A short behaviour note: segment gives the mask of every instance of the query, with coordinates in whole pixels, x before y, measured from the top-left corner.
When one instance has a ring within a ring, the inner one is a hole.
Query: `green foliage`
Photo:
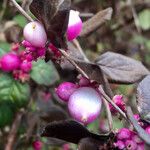
[[[6,104],[0,104],[0,128],[5,127],[3,126],[9,125],[12,121],[13,117],[13,113],[10,107]]]
[[[38,60],[37,62],[33,62],[33,68],[31,74],[31,78],[37,83],[41,85],[43,85],[48,86],[54,84],[58,79],[59,81],[59,76],[57,71],[54,66],[52,62],[50,61],[47,63],[46,64],[44,60]]]
[[[10,44],[9,44],[5,42],[0,42],[0,56],[4,55],[5,53],[9,52],[10,48]]]
[[[143,11],[139,13],[139,24],[143,30],[147,30],[150,29],[150,9],[147,9],[143,10]]]
[[[20,83],[20,82],[13,79],[10,75],[6,74],[1,74],[0,77],[0,102],[7,101],[9,101],[15,104],[16,107],[24,107],[28,102],[30,94],[30,88],[28,84],[26,83],[27,84]]]
[[[27,21],[25,17],[21,15],[16,15],[13,19],[19,26],[23,28],[27,23]]]

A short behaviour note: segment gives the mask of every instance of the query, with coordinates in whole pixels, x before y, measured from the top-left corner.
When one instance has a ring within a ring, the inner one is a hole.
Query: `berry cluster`
[[[102,102],[101,96],[97,89],[95,88],[96,86],[97,85],[91,82],[87,79],[82,77],[79,82],[79,84],[75,84],[70,82],[65,82],[59,85],[56,91],[57,94],[62,101],[67,102],[69,111],[72,117],[80,122],[84,123],[82,124],[87,124],[92,122],[97,118],[100,113]]]
[[[115,95],[112,100],[113,100],[113,101],[122,111],[126,111],[125,104],[123,100],[123,96],[121,95]],[[110,109],[113,114],[116,114],[117,112],[117,111],[110,103],[109,107],[110,105]]]
[[[28,58],[23,55],[24,52],[19,50],[20,46],[18,43],[17,44],[13,44],[12,47],[11,52],[4,54],[0,59],[0,67],[2,71],[7,72],[12,72],[13,75],[15,79],[18,79],[24,82],[25,81],[29,79],[29,72],[31,71],[32,67],[32,62],[28,60]]]
[[[144,142],[140,139],[136,133],[126,128],[123,128],[119,130],[117,134],[117,141],[114,145],[120,149],[135,150],[144,150]]]
[[[47,35],[43,25],[40,23],[36,21],[35,21],[28,23],[24,28],[23,34],[25,39],[22,43],[22,45],[26,48],[25,53],[26,51],[26,55],[30,55],[32,58],[32,60],[36,60],[37,58],[45,56],[46,49],[45,47],[47,40]],[[82,22],[79,16],[79,12],[72,10],[70,10],[69,21],[67,31],[67,37],[68,41],[71,41],[77,37],[80,33],[82,29]],[[60,54],[57,48],[51,43],[50,43],[48,47],[49,47],[52,52],[56,57],[56,58],[60,56]]]

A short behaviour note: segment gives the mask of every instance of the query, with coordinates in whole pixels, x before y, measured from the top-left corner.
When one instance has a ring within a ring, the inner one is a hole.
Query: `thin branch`
[[[88,75],[76,64],[64,50],[60,49],[59,49],[62,55],[75,67],[79,72],[81,74],[88,79],[89,79]]]
[[[0,22],[2,20],[6,11],[7,6],[8,4],[8,0],[4,0],[2,6],[2,10],[0,14]]]
[[[74,39],[72,43],[73,43],[80,52],[86,62],[90,62],[89,61],[87,57],[83,51],[83,50],[80,45],[77,39]]]
[[[110,99],[106,94],[101,86],[99,88],[100,91],[102,96],[115,108],[124,118],[128,121],[128,120],[125,113]]]
[[[140,36],[142,36],[142,31],[139,25],[140,24],[138,16],[135,8],[133,4],[132,0],[128,0],[128,2],[130,5],[132,12],[135,25],[136,28],[139,35]],[[142,42],[140,45],[139,53],[143,63],[146,65],[147,65],[145,59],[145,53],[143,52],[144,48],[144,44]]]
[[[109,104],[104,97],[103,102],[104,100],[104,104],[106,108],[107,115],[109,127],[110,133],[112,131],[113,127],[113,122],[112,115],[110,109]]]
[[[21,14],[27,18],[27,20],[32,21],[34,21],[23,9],[15,0],[10,0],[14,5],[20,12]]]
[[[16,115],[16,117],[12,125],[10,132],[8,136],[8,140],[6,146],[5,145],[5,150],[13,150],[13,146],[15,145],[15,141],[17,134],[18,129],[21,122],[21,119],[24,113],[24,111],[19,111]]]
[[[127,107],[127,116],[131,123],[134,127],[136,131],[137,131],[140,138],[143,139],[146,144],[150,145],[150,135],[147,133],[145,131],[138,123],[136,119],[134,118],[133,113],[131,109],[131,107]]]

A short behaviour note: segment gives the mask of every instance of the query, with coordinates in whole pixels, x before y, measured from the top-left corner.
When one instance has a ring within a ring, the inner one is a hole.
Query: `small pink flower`
[[[121,128],[118,132],[117,137],[119,140],[128,139],[132,138],[131,137],[132,131],[128,130],[130,129],[125,128]]]
[[[113,98],[113,102],[123,111],[127,110],[125,108],[125,104],[123,100],[123,96],[121,95],[115,95]],[[114,114],[117,113],[116,109],[111,105],[110,104],[110,109]]]
[[[79,81],[79,85],[82,86],[86,86],[90,85],[90,80],[84,77],[81,77]]]
[[[70,150],[70,148],[69,144],[64,144],[62,150]]]
[[[137,143],[138,143],[138,144],[143,142],[138,135],[133,135],[132,138],[133,141]]]
[[[14,51],[18,51],[20,47],[20,44],[18,43],[13,43],[11,47],[11,50]]]
[[[139,143],[136,150],[145,150],[144,145],[144,143],[141,143],[140,145]]]
[[[134,114],[134,118],[138,121],[140,120],[140,118],[139,114]]]
[[[138,145],[137,144],[137,143],[132,140],[128,140],[125,142],[126,148],[128,150],[136,150]]]
[[[149,134],[150,134],[150,126],[146,127],[145,131]]]
[[[37,140],[38,141],[34,141],[32,145],[33,145],[33,149],[36,150],[42,150],[43,143],[42,142]]]
[[[117,147],[121,150],[125,148],[125,143],[123,141],[119,140],[115,143],[114,142],[115,147]]]
[[[20,68],[22,71],[27,73],[31,71],[32,67],[32,63],[27,61],[23,61],[21,64]]]

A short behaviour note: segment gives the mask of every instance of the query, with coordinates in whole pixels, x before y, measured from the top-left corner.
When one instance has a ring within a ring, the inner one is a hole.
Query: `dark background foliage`
[[[105,73],[109,81],[116,84],[111,84],[111,88],[115,94],[124,94],[126,103],[132,107],[135,113],[136,113],[140,107],[142,109],[141,113],[148,122],[149,120],[149,105],[144,107],[143,103],[146,103],[149,96],[147,85],[149,82],[149,75],[138,85],[137,91],[136,88],[137,83],[146,75],[149,74],[150,64],[150,4],[149,0],[78,0],[72,0],[71,8],[80,11],[82,20],[85,21],[98,12],[112,6],[113,12],[112,19],[103,24],[94,32],[85,36],[79,36],[78,39],[83,50],[91,62],[86,63],[81,61],[82,57],[79,53],[73,58],[78,65],[93,79],[101,83],[103,82],[103,79],[97,77],[97,73],[100,77],[102,71]],[[33,68],[30,75],[31,80],[26,83],[22,83],[13,79],[11,75],[0,72],[0,149],[3,150],[11,135],[15,135],[13,148],[16,149],[32,149],[32,141],[39,139],[46,143],[43,148],[44,150],[51,149],[49,150],[61,149],[64,142],[56,139],[52,139],[40,138],[39,132],[44,125],[54,120],[63,120],[69,118],[69,115],[65,104],[60,102],[58,98],[55,94],[55,88],[63,81],[69,81],[76,82],[78,73],[71,67],[63,64],[62,67],[55,65],[50,61],[46,64],[44,60],[39,60],[33,63]],[[15,42],[21,42],[23,38],[22,35],[22,30],[27,22],[24,16],[22,16],[9,0],[0,0],[0,56],[9,51],[12,43]],[[104,110],[99,119],[86,127],[94,133],[101,133],[100,124],[107,126],[107,118]],[[114,130],[128,125],[124,121],[120,121],[116,116],[113,118]],[[28,13],[29,9],[30,0],[16,0]],[[66,46],[64,37],[62,37],[57,40],[63,45],[56,45],[64,48]],[[47,30],[50,34],[53,28],[48,26],[44,21]],[[70,144],[71,149],[76,149],[76,145]],[[91,70],[95,69],[96,73],[90,74]],[[83,139],[83,143],[88,143],[88,139]],[[92,20],[93,24],[97,24],[97,20]],[[136,95],[137,93],[138,108],[136,104]],[[53,35],[55,37],[60,32],[58,32]],[[125,57],[128,56],[135,59],[135,60]],[[123,64],[122,68],[117,67]],[[15,123],[15,128],[11,125]],[[57,21],[51,20],[52,23]],[[120,54],[114,54],[113,52],[118,53]],[[116,62],[116,59],[121,60]],[[80,147],[84,146],[81,143]]]

